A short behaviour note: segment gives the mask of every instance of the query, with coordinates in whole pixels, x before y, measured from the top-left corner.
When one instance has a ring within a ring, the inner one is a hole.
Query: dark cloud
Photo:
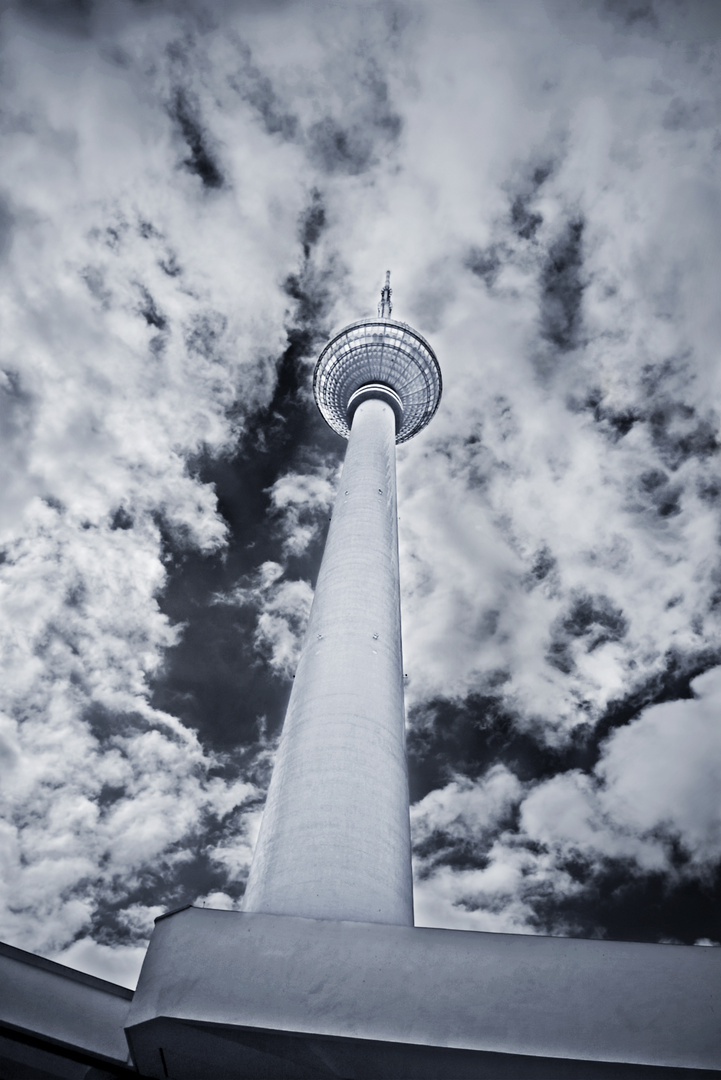
[[[113,514],[110,527],[114,530],[118,529],[125,530],[132,528],[134,523],[132,517],[125,508],[121,506]]]
[[[499,244],[494,244],[484,249],[472,247],[466,256],[464,264],[473,274],[480,278],[489,289],[495,284],[502,265],[502,249]]]
[[[514,175],[509,206],[507,223],[514,239],[522,241],[523,245],[536,242],[538,231],[543,223],[543,216],[534,204],[543,186],[554,171],[554,164],[548,161],[542,164],[533,163],[519,181]],[[464,266],[483,281],[487,288],[493,289],[504,262],[513,261],[512,243],[496,241],[484,248],[471,247],[464,258]],[[559,261],[556,276],[565,269],[559,263],[565,259],[568,263],[568,254],[563,251],[564,241],[562,237],[551,250],[543,278],[544,290],[550,297],[563,290],[553,280],[553,260]]]
[[[271,530],[265,519],[268,508],[262,485],[253,491],[252,480],[272,482],[276,469],[267,461],[236,458],[225,461],[200,460],[199,465],[204,481],[215,483],[221,513],[233,530],[233,538],[225,557],[205,557],[177,550],[177,545],[168,544],[169,576],[161,607],[175,624],[185,624],[181,640],[167,657],[165,668],[154,686],[152,704],[180,718],[188,727],[201,732],[206,746],[227,752],[238,746],[260,748],[260,719],[268,716],[272,734],[277,734],[287,698],[287,686],[270,678],[254,648],[255,611],[214,603],[214,596],[229,592],[238,582],[255,571],[258,559],[273,554]]]
[[[0,196],[0,259],[3,259],[9,251],[12,239],[14,224],[14,218],[7,201]]]
[[[137,231],[140,237],[148,241],[157,253],[157,264],[164,273],[171,278],[180,276],[182,269],[179,263],[177,252],[169,245],[163,232],[150,220],[141,218],[137,223]]]
[[[364,54],[362,47],[357,54],[355,68],[346,73],[356,92],[343,111],[343,119],[331,112],[304,128],[298,115],[283,101],[272,79],[255,62],[249,46],[244,41],[237,41],[238,69],[228,77],[229,84],[251,108],[268,134],[289,141],[304,143],[313,162],[328,174],[357,175],[366,171],[378,160],[379,152],[386,151],[399,138],[402,128],[402,117],[391,105],[388,84],[375,60]],[[396,12],[397,18],[391,21],[391,34],[397,33],[393,28],[400,18]]]
[[[260,120],[265,131],[271,135],[278,135],[285,140],[295,140],[300,125],[297,116],[283,106],[269,76],[263,73],[253,61],[251,50],[245,42],[237,41],[239,64],[237,71],[227,77],[229,84],[252,109]]]
[[[12,434],[19,436],[23,434],[30,417],[30,412],[33,402],[33,395],[24,387],[18,372],[8,369],[0,369],[0,431],[7,435]]]
[[[658,27],[659,22],[654,4],[648,0],[645,2],[637,0],[605,0],[604,6],[605,10],[627,28],[647,27],[654,29]]]
[[[465,484],[475,489],[486,488],[493,470],[498,464],[493,454],[484,441],[482,424],[478,423],[476,430],[462,438],[456,438],[437,444],[438,451],[447,457],[452,474],[458,478],[462,478]]]
[[[583,240],[584,224],[580,217],[567,222],[560,235],[550,247],[541,275],[541,306],[540,315],[542,336],[558,351],[568,351],[578,344],[582,318],[582,303],[584,284],[582,271],[583,261]]]
[[[137,712],[129,711],[116,712],[98,703],[93,703],[84,710],[83,718],[88,730],[99,744],[106,747],[117,738],[132,739],[136,734],[149,731],[152,725],[146,717]],[[103,784],[98,795],[101,807],[104,811],[126,796],[125,788],[121,785]],[[93,602],[88,593],[77,583],[73,583],[69,592],[74,594],[72,604],[77,607],[84,603]],[[51,648],[53,643],[48,643]]]
[[[438,699],[412,709],[409,716],[408,750],[411,797],[414,803],[431,791],[443,787],[455,774],[477,779],[493,764],[502,763],[523,781],[539,781],[571,769],[592,770],[599,758],[602,744],[612,730],[630,723],[644,708],[664,702],[694,698],[690,683],[699,674],[718,663],[719,656],[703,652],[693,657],[670,651],[659,674],[643,682],[625,697],[611,702],[596,724],[577,728],[564,745],[547,745],[542,734],[526,727],[504,696],[505,676],[499,672],[491,679],[485,692],[472,694],[461,700]],[[582,634],[594,631],[598,617],[612,624],[611,634],[620,635],[623,628],[622,616],[610,605],[610,612],[601,604],[600,614],[596,615],[598,599],[581,598],[571,618],[572,625]]]
[[[585,652],[590,652],[608,642],[621,640],[626,634],[628,629],[628,622],[622,611],[606,597],[584,593],[577,593],[573,599],[568,611],[554,622],[551,641],[547,655],[548,662],[567,675],[574,669],[575,663],[571,644],[578,639],[584,639]]]
[[[414,844],[413,851],[417,859],[422,860],[422,868],[419,875],[421,879],[429,876],[442,866],[457,871],[484,869],[489,865],[487,850],[477,839],[464,835],[459,836],[456,832],[439,828],[424,836],[420,842]],[[511,824],[510,820],[501,823],[506,827]]]
[[[506,701],[502,691],[505,675],[500,671],[491,679],[485,692],[474,693],[462,700],[437,699],[410,710],[408,738],[409,780],[412,803],[420,800],[430,791],[444,786],[457,774],[474,780],[483,775],[491,765],[501,763],[522,780],[538,779],[553,775],[559,766],[560,754],[537,740],[532,732],[524,731],[511,704]]]
[[[102,230],[96,230],[94,236],[109,249],[117,254],[130,227],[128,222],[122,219],[118,219],[117,221],[107,226]]]
[[[522,240],[532,240],[543,221],[541,214],[529,208],[529,199],[519,195],[514,200],[511,207],[511,225],[516,235]]]
[[[580,404],[569,398],[568,403],[573,410],[590,410],[601,429],[615,442],[624,437],[638,424],[646,424],[653,445],[663,465],[673,473],[686,461],[693,458],[700,462],[709,461],[716,456],[721,448],[718,435],[718,419],[714,410],[709,408],[702,410],[697,406],[671,397],[671,391],[679,378],[680,366],[673,362],[663,362],[657,365],[648,365],[642,373],[641,382],[642,398],[624,409],[609,405],[600,391],[593,392]],[[641,480],[641,487],[647,492],[657,491],[666,481],[662,469],[651,469]],[[678,504],[679,489],[673,489],[672,502]]]
[[[697,486],[697,493],[702,500],[708,502],[713,505],[717,503],[721,494],[721,481],[714,477],[700,477]]]
[[[631,859],[591,858],[578,849],[556,858],[556,872],[568,876],[570,888],[553,888],[547,877],[526,876],[519,886],[519,897],[527,908],[527,922],[536,932],[544,934],[645,942],[670,942],[692,945],[698,940],[700,926],[713,941],[721,938],[721,918],[715,898],[721,882],[718,871],[708,879],[671,882],[666,874],[641,872]],[[435,832],[415,849],[416,856],[424,861],[420,880],[445,866],[458,870],[484,869],[488,864],[488,851],[500,832],[504,831],[506,843],[514,833],[513,848],[514,852],[543,857],[549,854],[547,847],[518,834],[514,814],[508,811],[489,835],[479,838],[456,832]],[[502,895],[495,897],[466,897],[457,902],[467,910],[503,911],[509,899]]]
[[[712,413],[700,417],[693,406],[677,402],[670,402],[657,405],[650,413],[648,420],[650,431],[655,445],[669,468],[676,469],[688,458],[706,459],[718,453],[720,446],[718,439],[718,421]]]
[[[178,261],[177,255],[170,250],[164,257],[158,260],[158,264],[165,274],[170,277],[177,277],[182,273],[182,269]]]
[[[683,652],[677,649],[668,649],[657,671],[649,676],[639,678],[637,683],[622,697],[610,701],[606,709],[593,726],[579,728],[572,734],[570,743],[562,752],[563,767],[591,770],[598,762],[602,745],[611,732],[627,725],[644,710],[653,705],[682,700],[692,700],[695,696],[691,684],[696,677],[718,665],[721,660],[721,654],[718,650],[700,649],[695,652]]]
[[[183,160],[183,164],[190,173],[198,176],[206,189],[218,189],[224,186],[225,182],[221,169],[210,146],[211,139],[208,131],[201,121],[197,107],[192,105],[187,93],[181,89],[176,89],[169,111],[172,118],[176,122],[191,155]]]
[[[644,419],[645,413],[637,402],[621,409],[608,403],[600,389],[594,388],[581,403],[569,397],[567,401],[569,407],[574,411],[590,410],[601,429],[612,441],[616,442],[629,433],[638,422]]]
[[[524,241],[531,241],[535,239],[538,230],[543,223],[543,217],[534,204],[546,181],[554,174],[555,162],[548,160],[540,163],[536,160],[529,165],[520,179],[520,189],[516,186],[519,182],[515,177],[513,186],[516,193],[511,196],[509,218],[512,231],[517,238]]]
[[[649,497],[660,517],[674,517],[682,511],[680,503],[682,490],[678,485],[670,485],[668,476],[660,470],[652,469],[642,474],[639,481],[640,487]]]
[[[327,224],[325,207],[322,195],[318,189],[314,189],[311,194],[311,201],[306,210],[302,213],[299,224],[299,233],[305,260],[309,259],[312,247],[316,245]]]
[[[640,479],[640,483],[642,487],[646,492],[653,493],[668,482],[668,476],[662,471],[658,469],[652,469],[642,475]]]
[[[538,931],[557,934],[559,926],[571,926],[576,936],[591,937],[602,936],[611,940],[649,942],[669,942],[691,945],[697,941],[703,927],[703,935],[713,940],[721,940],[721,916],[716,898],[721,887],[721,871],[715,873],[707,880],[680,881],[672,884],[666,874],[640,873],[630,861],[608,859],[599,864],[585,858],[579,853],[574,860],[564,860],[563,867],[584,887],[573,895],[544,894],[541,890],[529,899],[534,910]]]
[[[542,582],[551,577],[555,577],[557,569],[557,561],[547,546],[543,545],[535,554],[533,560],[530,573],[535,582]]]
[[[150,221],[146,220],[140,220],[138,224],[138,232],[143,239],[161,239],[162,235]]]
[[[419,759],[422,767],[425,750],[435,762],[445,761],[444,774],[430,778],[428,799],[414,808],[416,872],[420,884],[442,874],[448,888],[448,873],[459,875],[455,903],[462,910],[505,918],[512,905],[523,904],[525,924],[537,932],[621,940],[695,942],[702,936],[718,941],[721,922],[715,898],[720,884],[718,867],[699,873],[691,866],[691,854],[669,823],[644,839],[661,848],[673,873],[644,868],[632,854],[617,856],[600,832],[598,849],[589,843],[585,824],[571,824],[566,838],[558,827],[560,810],[582,816],[591,804],[564,801],[563,791],[590,791],[602,796],[610,776],[593,771],[607,753],[609,732],[634,722],[650,703],[695,699],[691,683],[698,672],[716,664],[719,657],[699,654],[695,657],[668,654],[666,668],[623,701],[614,702],[597,728],[578,729],[566,747],[544,747],[514,731],[518,724],[492,691],[484,698],[475,695],[462,702],[435,702],[428,713],[416,716],[419,724],[411,735],[411,777],[417,784]],[[495,891],[496,864],[503,876],[523,869],[510,894],[505,888]],[[538,826],[544,792],[551,792],[551,829]],[[482,877],[463,879],[464,872],[491,870],[487,890]],[[620,837],[630,835],[624,825]]]
[[[82,272],[82,277],[87,287],[91,293],[100,303],[103,307],[108,308],[112,299],[112,295],[106,284],[106,276],[102,267],[92,266],[86,266]]]
[[[244,882],[228,882],[226,868],[209,856],[206,841],[210,831],[205,823],[204,836],[189,836],[180,844],[172,845],[157,866],[147,866],[130,880],[98,881],[98,885],[104,886],[103,891],[97,898],[91,922],[92,934],[97,941],[114,947],[145,943],[152,925],[140,923],[128,918],[128,910],[136,906],[151,911],[163,910],[168,911],[193,903],[198,897],[215,891],[222,892],[239,901],[244,893]]]
[[[699,102],[688,102],[677,96],[669,104],[663,118],[663,126],[667,129],[673,131],[679,130],[692,131],[697,131],[710,126],[715,123],[715,110],[711,107]]]
[[[267,134],[303,144],[312,160],[324,172],[331,174],[357,175],[366,171],[377,161],[380,151],[386,151],[399,137],[402,127],[402,117],[391,105],[388,84],[375,60],[364,53],[364,47],[360,47],[355,59],[356,63],[345,75],[356,92],[344,108],[342,118],[332,112],[304,127],[298,114],[283,100],[271,77],[258,66],[247,43],[237,40],[236,45],[239,62],[237,70],[227,77],[230,86],[253,111]],[[391,34],[396,34],[395,24],[404,21],[399,16],[391,22]]]
[[[223,313],[211,310],[195,315],[185,333],[185,343],[188,351],[209,360],[218,356],[219,348],[227,327],[227,318]]]
[[[720,652],[705,650],[689,654],[670,649],[657,673],[640,681],[624,697],[613,700],[595,723],[574,728],[565,743],[548,745],[542,732],[527,725],[503,694],[507,676],[501,671],[489,678],[485,691],[472,694],[463,699],[437,699],[411,709],[409,716],[408,751],[412,801],[416,802],[433,789],[443,787],[455,774],[477,779],[493,764],[502,763],[523,781],[538,781],[574,768],[590,772],[598,762],[603,744],[611,732],[632,722],[643,710],[660,703],[695,698],[690,683],[700,674],[714,667],[721,659]],[[625,632],[625,617],[604,597],[579,596],[567,617],[561,621],[566,636],[587,637],[586,645],[597,643],[598,634],[617,640]]]
[[[195,465],[200,479],[215,486],[219,511],[230,529],[229,544],[222,556],[203,556],[179,549],[172,538],[168,540],[169,578],[160,606],[175,624],[185,624],[181,641],[167,656],[165,667],[154,687],[153,705],[179,717],[186,725],[200,732],[206,746],[228,752],[238,747],[246,748],[251,758],[262,747],[266,729],[272,738],[279,733],[290,689],[285,679],[273,677],[267,664],[258,653],[255,642],[257,611],[251,607],[215,603],[215,597],[230,594],[238,585],[252,581],[260,562],[283,559],[282,542],[272,513],[268,490],[277,478],[295,464],[302,450],[293,437],[314,419],[295,401],[286,375],[284,390],[276,395],[276,406],[284,411],[264,440],[256,440],[250,432],[236,457],[218,459],[202,456]],[[315,579],[322,551],[323,533],[300,558],[290,561],[292,575]]]
[[[21,12],[25,17],[46,25],[56,31],[85,36],[90,33],[92,15],[96,5],[93,0],[17,0],[12,6]]]
[[[323,268],[317,267],[307,259],[299,272],[288,275],[283,284],[284,291],[294,303],[296,326],[291,329],[290,335],[300,349],[307,356],[313,352],[327,328],[326,320],[331,310],[334,293],[338,280],[335,265],[331,264]]]
[[[342,172],[355,175],[366,170],[372,158],[374,148],[372,134],[359,125],[349,127],[332,117],[328,116],[309,127],[308,138],[312,156],[322,167],[328,173]]]
[[[169,579],[161,604],[174,623],[186,624],[182,640],[168,656],[166,667],[155,687],[153,702],[202,733],[209,746],[226,749],[245,744],[258,748],[262,721],[273,736],[279,731],[289,691],[286,681],[269,676],[269,669],[258,654],[254,637],[257,615],[255,609],[214,603],[214,596],[229,594],[239,583],[251,582],[259,564],[267,560],[286,561],[269,490],[278,478],[296,468],[308,469],[327,455],[340,456],[344,444],[323,423],[308,392],[310,360],[327,331],[324,321],[332,301],[328,283],[333,276],[332,267],[317,268],[311,255],[325,223],[321,193],[314,191],[298,222],[298,232],[303,251],[300,270],[286,281],[285,289],[295,306],[287,329],[289,345],[277,361],[275,390],[269,403],[248,420],[235,455],[218,459],[203,453],[191,467],[201,481],[214,486],[219,511],[228,526],[229,543],[222,555],[204,556],[178,548],[177,536],[168,534]],[[206,313],[194,321],[185,339],[189,349],[210,357],[217,350],[225,325],[218,313]],[[324,529],[301,556],[288,560],[290,575],[315,580],[322,551]]]
[[[392,108],[387,82],[374,61],[367,58],[356,73],[350,73],[358,92],[357,98],[342,119],[330,114],[310,126],[306,133],[309,153],[313,162],[325,172],[331,174],[357,175],[366,171],[377,162],[379,153],[387,153],[400,136],[403,124],[401,115]]]
[[[156,302],[148,289],[140,284],[139,289],[141,296],[141,302],[139,306],[139,312],[145,320],[146,324],[153,327],[161,332],[167,328],[167,318],[160,310]]]

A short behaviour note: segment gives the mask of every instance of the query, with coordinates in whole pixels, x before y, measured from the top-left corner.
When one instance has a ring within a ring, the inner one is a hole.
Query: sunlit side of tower
[[[405,749],[396,496],[395,444],[409,439],[429,423],[441,398],[441,374],[434,352],[422,336],[406,324],[391,320],[391,292],[388,272],[376,319],[356,321],[339,332],[322,351],[314,373],[314,392],[319,409],[329,425],[349,442],[309,622],[294,683],[245,896],[245,911],[328,919],[413,925],[413,908],[407,772]]]

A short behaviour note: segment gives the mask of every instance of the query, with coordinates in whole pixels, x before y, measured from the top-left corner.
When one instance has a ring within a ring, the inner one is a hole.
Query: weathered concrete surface
[[[158,922],[128,1019],[128,1036],[138,1067],[149,1076],[160,1076],[159,1038],[171,1039],[168,1023],[183,1025],[187,1071],[180,1056],[172,1075],[194,1077],[192,1059],[210,1053],[209,1023],[232,1060],[245,1061],[234,1075],[308,1075],[308,1054],[326,1054],[327,1074],[316,1060],[314,1075],[373,1076],[423,1076],[422,1057],[406,1072],[392,1048],[456,1049],[478,1053],[457,1056],[447,1075],[486,1076],[514,1075],[501,1067],[517,1055],[538,1060],[540,1072],[530,1067],[516,1076],[545,1076],[543,1060],[619,1063],[619,1071],[609,1073],[593,1067],[554,1075],[595,1076],[647,1075],[620,1070],[620,1063],[721,1071],[721,949],[606,942],[314,920],[190,908]],[[323,1040],[365,1040],[375,1066],[360,1052],[334,1073],[341,1049],[332,1053]],[[274,1073],[262,1054],[277,1056],[285,1034],[287,1071]],[[385,1065],[372,1046],[386,1044],[393,1066]]]
[[[408,925],[413,925],[411,856],[404,727],[395,468],[395,416],[388,403],[371,399],[357,407],[306,636],[295,679],[246,892],[245,911]]]
[[[95,1059],[98,1066],[104,1063],[122,1065],[130,1060],[124,1032],[133,992],[124,988],[4,944],[0,944],[0,1030],[31,1036],[34,1042],[66,1047]]]

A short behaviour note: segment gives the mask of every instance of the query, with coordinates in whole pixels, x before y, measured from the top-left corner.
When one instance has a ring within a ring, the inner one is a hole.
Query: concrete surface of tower
[[[439,404],[442,385],[439,364],[428,342],[408,325],[392,320],[390,276],[387,272],[376,319],[355,321],[337,333],[323,350],[314,371],[314,397],[326,422],[349,442],[302,652],[293,686],[244,901],[244,911],[313,918],[413,925],[413,911],[408,789],[405,744],[396,497],[395,443],[408,440],[429,423]]]

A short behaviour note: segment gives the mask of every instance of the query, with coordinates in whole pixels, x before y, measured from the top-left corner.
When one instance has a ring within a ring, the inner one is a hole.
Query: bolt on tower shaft
[[[414,329],[390,319],[390,286],[387,274],[378,319],[355,322],[336,335],[321,353],[314,375],[314,390],[319,409],[329,424],[349,442],[306,635],[298,665],[245,896],[244,910],[316,918],[413,925],[413,913],[408,791],[405,745],[396,497],[395,442],[407,440],[431,419],[441,396],[440,370],[432,349]]]

